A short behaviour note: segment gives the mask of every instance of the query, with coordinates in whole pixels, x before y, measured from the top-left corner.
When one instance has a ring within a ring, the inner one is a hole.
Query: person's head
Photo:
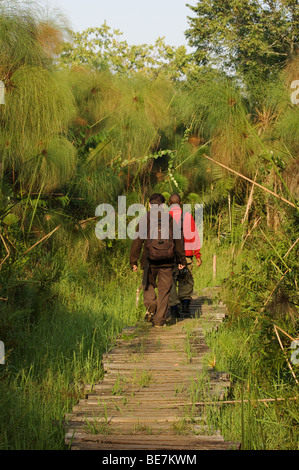
[[[178,204],[176,205],[181,205],[181,197],[177,194],[172,194],[169,200],[169,204],[171,205]]]
[[[150,206],[155,205],[161,205],[165,203],[165,197],[161,194],[160,193],[156,193],[151,196],[149,200]]]

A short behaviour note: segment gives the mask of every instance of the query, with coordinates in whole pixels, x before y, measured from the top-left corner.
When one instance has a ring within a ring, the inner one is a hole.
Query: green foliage
[[[31,10],[25,6],[14,0],[10,2],[2,1],[0,5],[1,57],[1,73],[7,81],[14,72],[26,64],[30,66],[42,66],[44,57],[44,52],[41,46],[37,40],[37,25]]]
[[[195,16],[189,18],[190,27],[186,33],[190,45],[196,48],[195,57],[200,64],[216,64],[228,69],[236,70],[243,75],[249,71],[266,78],[269,73],[276,74],[279,68],[283,67],[286,59],[295,54],[298,46],[298,3],[294,0],[271,2],[273,1],[241,0],[231,0],[223,2],[202,0],[194,6],[188,5]]]
[[[119,195],[127,194],[127,204],[145,202],[151,192],[162,191],[168,201],[172,192],[181,193],[184,203],[204,203],[204,239],[202,245],[203,266],[194,272],[196,289],[223,284],[230,315],[219,337],[210,336],[218,366],[233,374],[235,397],[244,396],[247,380],[261,395],[273,393],[271,381],[282,387],[292,387],[293,380],[272,327],[275,323],[294,337],[298,337],[298,288],[296,279],[298,226],[298,107],[290,102],[290,83],[297,78],[297,60],[289,61],[282,73],[273,73],[290,51],[290,19],[298,7],[290,1],[275,4],[255,2],[235,1],[223,4],[201,1],[193,11],[207,16],[204,22],[191,21],[200,37],[197,54],[191,57],[184,48],[170,48],[160,38],[154,46],[130,46],[106,25],[73,35],[71,43],[65,45],[61,57],[57,58],[63,26],[41,18],[34,6],[17,8],[17,3],[0,2],[0,77],[6,88],[6,104],[0,107],[0,157],[1,179],[0,204],[0,337],[8,348],[7,364],[1,371],[1,448],[63,448],[63,418],[80,396],[80,382],[95,381],[101,377],[101,357],[122,328],[133,324],[144,314],[136,305],[136,289],[141,283],[128,268],[129,243],[116,240],[101,243],[95,236],[95,208],[102,202],[115,204]],[[238,441],[241,433],[248,448],[293,447],[292,432],[280,434],[281,443],[266,437],[270,427],[260,426],[261,419],[275,420],[272,408],[265,418],[259,411],[244,406],[231,413],[220,413],[225,432]],[[245,74],[241,84],[236,78],[209,67],[197,67],[196,61],[210,61],[210,53],[215,52],[214,38],[225,61]],[[238,176],[207,161],[205,154],[293,202],[293,208]],[[260,441],[244,422],[244,411],[262,437]],[[275,423],[285,425],[281,413],[277,411]],[[210,42],[203,56],[201,40]],[[292,407],[284,406],[287,414],[296,416]],[[238,426],[231,432],[234,418],[238,419]],[[217,263],[216,274],[213,269],[214,255]]]
[[[7,91],[6,104],[1,110],[1,121],[2,125],[1,142],[2,160],[7,165],[18,165],[26,163],[34,155],[39,155],[53,137],[64,130],[69,122],[73,112],[72,97],[69,90],[63,87],[53,73],[41,67],[23,65],[10,77],[13,84],[12,89]]]
[[[39,41],[38,32],[38,22],[33,11],[29,10],[18,9],[15,3],[8,5],[4,1],[0,7],[0,19],[1,25],[0,32],[0,76],[5,85],[6,95],[6,104],[0,108],[0,117],[1,135],[0,140],[1,162],[1,177],[7,171],[14,171],[14,178],[18,177],[18,183],[29,189],[29,180],[32,188],[38,189],[48,184],[49,174],[52,188],[56,176],[55,188],[60,182],[63,174],[69,176],[69,168],[74,165],[74,151],[69,143],[59,137],[66,131],[74,113],[73,97],[70,91],[55,73]],[[42,161],[37,173],[37,159],[42,155]],[[49,149],[49,158],[46,157]]]
[[[227,283],[228,303],[230,307],[233,322],[242,321],[246,326],[251,347],[251,355],[258,365],[256,372],[261,382],[274,376],[283,374],[289,382],[293,380],[282,353],[274,331],[274,324],[288,332],[291,336],[296,337],[298,330],[298,292],[296,288],[296,277],[297,253],[295,247],[290,251],[294,241],[293,235],[286,230],[279,236],[274,236],[271,232],[266,234],[261,230],[256,232],[250,244],[251,251],[245,250],[242,269],[234,269],[234,276],[229,279]]]
[[[81,33],[73,33],[71,42],[65,44],[63,53],[61,54],[60,63],[65,66],[87,66],[94,70],[99,70],[103,71],[108,70],[113,73],[128,75],[133,76],[137,73],[153,78],[161,76],[173,80],[178,80],[188,73],[196,69],[196,65],[184,46],[175,47],[165,44],[164,38],[158,38],[153,45],[141,44],[143,45],[129,45],[126,40],[121,40],[122,33],[118,30],[114,30],[105,23],[101,27],[95,28],[89,28]]]
[[[64,426],[65,414],[69,412],[82,395],[82,383],[94,383],[102,378],[101,358],[115,337],[124,327],[135,324],[139,314],[135,307],[136,288],[124,294],[124,290],[130,276],[135,287],[135,282],[130,272],[118,263],[113,264],[110,257],[105,254],[101,260],[102,268],[95,273],[94,266],[81,262],[79,257],[67,265],[61,255],[51,255],[51,262],[44,257],[35,271],[34,280],[45,283],[44,285],[31,283],[19,288],[15,305],[1,305],[1,337],[5,341],[7,353],[6,364],[0,370],[1,408],[0,449],[57,450],[64,450]],[[55,265],[57,277],[53,277]]]

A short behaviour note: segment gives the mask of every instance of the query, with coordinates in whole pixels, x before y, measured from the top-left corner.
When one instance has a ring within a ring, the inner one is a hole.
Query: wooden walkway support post
[[[213,259],[213,281],[217,280],[216,279],[217,262],[216,254],[214,254]]]

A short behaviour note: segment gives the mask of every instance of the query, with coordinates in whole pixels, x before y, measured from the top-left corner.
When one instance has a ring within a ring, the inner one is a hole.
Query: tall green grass
[[[268,252],[261,243],[250,250],[242,250],[238,247],[234,248],[229,239],[218,244],[218,239],[207,231],[204,235],[202,251],[203,262],[201,268],[194,267],[195,289],[199,294],[203,287],[222,286],[222,300],[226,301],[228,308],[227,317],[217,331],[206,330],[206,340],[210,350],[204,359],[204,363],[218,371],[229,373],[231,378],[231,387],[225,400],[231,402],[226,404],[207,405],[203,407],[193,408],[193,416],[204,416],[204,423],[211,429],[219,429],[225,440],[241,442],[242,450],[299,450],[299,421],[298,400],[293,400],[297,395],[298,389],[274,334],[273,323],[281,324],[282,320],[286,322],[285,330],[289,331],[292,317],[286,303],[281,314],[280,297],[274,299],[270,311],[261,315],[260,311],[263,304],[260,300],[263,272],[265,279],[265,284],[271,292],[273,280],[273,275],[266,266],[267,255],[273,260],[273,252]],[[218,401],[202,395],[202,377],[193,391],[194,401]],[[216,277],[213,276],[213,257],[216,253],[217,263]],[[255,319],[260,315],[259,325],[255,328]],[[284,289],[286,302],[288,290],[286,285]],[[287,250],[284,245],[280,248],[284,254]],[[298,377],[298,366],[293,366]],[[213,357],[213,366],[209,359]]]
[[[141,280],[131,273],[125,263],[126,259],[115,258],[112,260],[107,256],[102,259],[102,265],[96,270],[94,264],[89,265],[80,261],[75,265],[66,264],[58,281],[52,284],[47,295],[47,302],[40,302],[38,312],[34,314],[34,318],[23,311],[23,320],[19,317],[19,323],[9,324],[15,341],[10,340],[11,345],[5,364],[0,370],[0,449],[44,450],[64,449],[64,416],[71,411],[81,394],[83,385],[99,381],[103,375],[101,364],[101,358],[122,328],[136,324],[141,312],[136,307],[136,288]]]
[[[231,377],[231,387],[226,401],[230,401],[230,403],[219,405],[206,406],[204,412],[208,425],[220,430],[226,440],[240,442],[243,450],[298,450],[299,439],[298,427],[299,421],[298,400],[293,400],[296,395],[296,385],[283,379],[283,374],[274,376],[267,382],[260,380],[260,365],[252,355],[250,344],[246,341],[248,333],[241,324],[232,328],[224,324],[217,333],[211,333],[208,339],[208,344],[216,358],[216,370],[229,372]]]
[[[97,383],[103,376],[101,358],[124,327],[135,325],[143,316],[142,298],[136,308],[136,290],[141,284],[140,275],[133,274],[128,267],[128,245],[115,243],[112,249],[106,248],[93,259],[87,259],[79,252],[67,257],[58,252],[42,259],[40,269],[44,274],[47,268],[53,271],[49,284],[45,284],[45,276],[41,289],[35,284],[25,284],[21,291],[16,290],[15,303],[2,309],[3,313],[1,321],[6,318],[7,357],[5,365],[0,367],[0,449],[26,449],[31,450],[64,449],[65,418],[81,396],[84,384]],[[240,304],[242,315],[230,315],[218,331],[207,333],[207,340],[215,362],[215,369],[231,373],[232,385],[228,398],[232,403],[224,405],[206,406],[204,410],[205,422],[213,429],[219,429],[226,440],[241,441],[243,449],[298,449],[298,412],[295,402],[288,399],[296,395],[295,384],[286,377],[285,364],[271,370],[271,375],[264,373],[269,365],[263,363],[256,350],[258,338],[249,334],[252,329],[252,318],[245,315],[244,306]],[[232,275],[232,269],[240,273],[242,268],[242,255],[236,258],[234,248],[229,241],[223,245],[207,230],[204,236],[202,251],[203,264],[200,268],[194,267],[195,289],[199,294],[204,287],[225,285]],[[284,402],[256,402],[265,398],[287,398]],[[254,258],[247,258],[247,269],[254,268]],[[213,272],[213,257],[216,253],[217,262],[216,277]],[[282,363],[276,353],[273,362]],[[240,300],[237,296],[229,300],[236,302]],[[39,279],[40,274],[35,272],[35,278]],[[195,389],[193,397],[199,396]]]
[[[200,294],[202,288],[219,286],[223,285],[226,279],[230,277],[234,269],[241,264],[242,258],[240,257],[236,259],[234,246],[227,245],[223,246],[219,244],[217,238],[213,237],[207,232],[204,236],[201,251],[202,265],[197,269],[195,261],[194,263],[193,273],[195,282],[195,289],[198,294]],[[214,265],[214,255],[216,262]],[[215,274],[214,271],[214,267],[215,265]]]

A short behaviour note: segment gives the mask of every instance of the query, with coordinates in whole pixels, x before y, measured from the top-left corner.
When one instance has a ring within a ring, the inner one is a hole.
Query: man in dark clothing
[[[160,194],[153,194],[150,199],[150,210],[140,221],[137,227],[135,237],[132,243],[130,255],[130,265],[135,273],[138,269],[138,261],[141,254],[140,264],[144,272],[143,279],[144,304],[147,310],[146,319],[152,321],[154,326],[160,327],[165,324],[168,308],[169,297],[172,284],[172,272],[175,265],[180,269],[187,265],[182,238],[178,238],[174,226],[175,222],[168,212],[162,207],[165,202],[165,198]],[[150,243],[156,239],[160,239],[155,246],[165,248],[165,253],[161,257],[152,255],[153,250]],[[153,234],[156,220],[158,223],[157,232]],[[156,287],[158,291],[158,297],[156,294]]]

